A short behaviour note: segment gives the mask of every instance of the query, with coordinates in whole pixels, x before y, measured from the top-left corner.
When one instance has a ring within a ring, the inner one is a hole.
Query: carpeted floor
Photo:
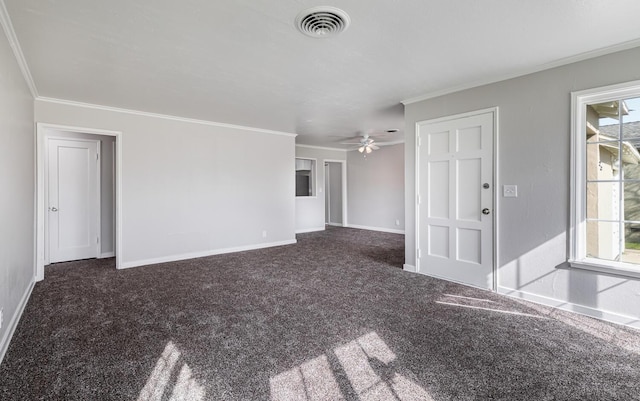
[[[70,262],[47,267],[45,281],[37,284],[0,368],[0,400],[295,400],[640,400],[640,335],[638,331],[512,299],[488,292],[402,271],[404,236],[351,229],[333,228],[324,232],[299,235],[295,245],[115,271],[113,259]]]

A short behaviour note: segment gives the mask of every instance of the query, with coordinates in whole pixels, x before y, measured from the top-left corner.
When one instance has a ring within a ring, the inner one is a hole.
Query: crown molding
[[[519,70],[509,74],[505,74],[486,79],[447,88],[427,93],[423,95],[402,100],[401,103],[406,106],[411,104],[465,90],[503,81],[570,64],[634,48],[640,46],[640,39],[633,40],[610,46],[582,53],[547,63]]]
[[[88,103],[39,96],[35,100],[43,102],[91,109],[128,114],[132,115],[156,118],[195,124],[219,127],[246,131],[257,132],[267,134],[291,137],[296,137],[298,134],[285,132],[231,124],[183,117],[156,113],[147,112]]]
[[[296,144],[295,146],[297,147],[315,149],[320,150],[339,151],[346,152],[349,150],[345,149],[339,148],[326,147],[310,145],[300,144]]]
[[[38,92],[31,74],[15,32],[9,15],[4,0],[0,0],[0,24],[3,28],[8,41],[11,48],[28,87],[34,99],[38,97]]]

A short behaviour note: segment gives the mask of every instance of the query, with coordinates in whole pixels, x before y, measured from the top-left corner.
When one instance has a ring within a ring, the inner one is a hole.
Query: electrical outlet
[[[262,237],[265,238],[267,237],[267,232],[265,229],[262,233]]]
[[[400,226],[400,220],[398,219],[396,219],[395,224],[396,226]]]

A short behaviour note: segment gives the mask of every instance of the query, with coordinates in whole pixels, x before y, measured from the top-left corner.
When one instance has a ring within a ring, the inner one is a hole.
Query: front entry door
[[[91,258],[96,258],[98,254],[98,223],[99,219],[98,182],[98,142],[84,140],[48,139],[48,221],[49,243],[49,259],[50,263]]]
[[[493,165],[494,111],[442,120],[420,122],[417,127],[417,171],[418,175],[417,190],[418,197],[417,270],[421,273],[486,289],[494,289],[493,218],[493,196],[494,192]]]

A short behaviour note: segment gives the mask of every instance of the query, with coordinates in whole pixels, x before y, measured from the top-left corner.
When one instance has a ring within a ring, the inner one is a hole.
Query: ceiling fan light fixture
[[[372,151],[371,147],[367,146],[366,149],[366,153],[368,154],[372,152]]]
[[[358,151],[361,153],[363,153],[365,149],[364,145],[363,147],[362,145],[359,149],[358,147]]]

